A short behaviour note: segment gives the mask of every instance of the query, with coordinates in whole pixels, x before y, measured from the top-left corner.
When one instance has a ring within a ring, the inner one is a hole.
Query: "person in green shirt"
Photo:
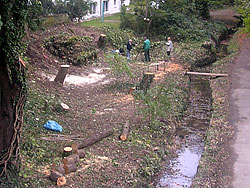
[[[150,57],[149,53],[150,47],[150,40],[146,37],[145,37],[143,49],[144,49],[145,57],[145,61],[148,62],[150,61]]]

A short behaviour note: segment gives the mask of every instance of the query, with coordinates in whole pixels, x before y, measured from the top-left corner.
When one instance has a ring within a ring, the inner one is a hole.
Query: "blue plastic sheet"
[[[60,126],[57,122],[50,120],[46,122],[43,126],[44,128],[50,130],[58,132],[62,132],[63,129],[61,125]]]

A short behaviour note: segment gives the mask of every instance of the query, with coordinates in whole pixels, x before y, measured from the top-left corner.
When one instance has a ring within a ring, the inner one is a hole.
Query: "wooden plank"
[[[186,74],[191,75],[197,75],[208,76],[223,77],[228,77],[228,74],[224,74],[210,73],[195,72],[186,72]]]

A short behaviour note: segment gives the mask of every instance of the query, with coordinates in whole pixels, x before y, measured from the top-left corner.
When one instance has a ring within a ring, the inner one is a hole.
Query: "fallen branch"
[[[82,149],[86,147],[90,146],[103,139],[107,137],[108,137],[113,134],[113,130],[111,129],[109,130],[107,130],[101,133],[99,133],[95,135],[94,135],[91,137],[86,139],[79,143],[73,143],[71,147],[72,147],[73,151],[75,151],[79,149]]]
[[[208,73],[194,72],[187,72],[184,74],[191,75],[201,75],[208,76],[223,77],[228,77],[228,74],[222,74],[212,73]]]

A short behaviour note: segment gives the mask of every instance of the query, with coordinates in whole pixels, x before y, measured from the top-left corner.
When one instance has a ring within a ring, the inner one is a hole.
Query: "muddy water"
[[[205,133],[206,129],[208,128],[211,116],[211,109],[212,105],[211,94],[211,89],[209,85],[209,81],[204,79],[208,78],[193,76],[189,78],[191,78],[190,91],[190,97],[188,106],[187,111],[182,124],[183,126],[179,128],[176,132],[176,141],[180,143],[181,146],[178,152],[178,156],[172,160],[168,166],[166,167],[166,171],[162,178],[159,181],[156,187],[159,188],[187,188],[191,186],[192,180],[196,174],[200,158],[201,158],[203,149],[203,140]]]

